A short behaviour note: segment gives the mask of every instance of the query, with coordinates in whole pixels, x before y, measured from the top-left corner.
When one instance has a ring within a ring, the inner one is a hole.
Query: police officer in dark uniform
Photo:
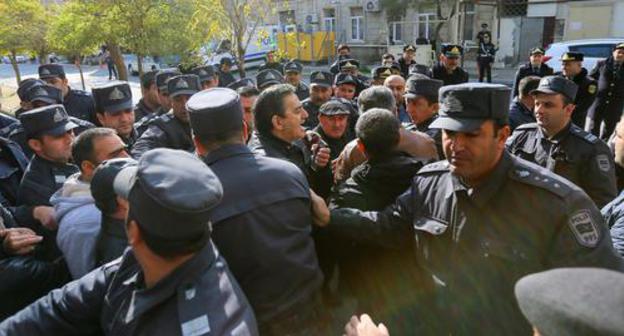
[[[445,85],[454,85],[468,82],[469,76],[467,72],[460,67],[460,59],[463,53],[463,49],[461,46],[452,44],[444,44],[442,47],[442,51],[440,57],[440,61],[432,67],[432,78],[442,80]]]
[[[148,153],[140,159],[137,166],[124,168],[115,178],[113,184],[116,194],[128,201],[129,209],[126,227],[130,248],[119,259],[103,266],[65,287],[54,291],[0,324],[0,334],[31,335],[47,335],[52,331],[58,334],[149,335],[259,335],[252,309],[224,260],[212,242],[209,221],[212,209],[223,198],[223,189],[218,179],[207,166],[192,154],[168,149],[158,149]]]
[[[218,87],[226,87],[230,84],[236,81],[236,80],[232,73],[231,74],[231,69],[234,63],[232,59],[228,57],[223,57],[220,61],[218,74],[219,80]]]
[[[238,90],[239,88],[246,87],[256,88],[256,84],[255,83],[252,79],[248,78],[243,78],[239,80],[230,84],[229,84],[227,88],[234,90]]]
[[[539,86],[532,93],[535,99],[535,112],[537,123],[523,125],[517,128],[509,139],[507,146],[511,153],[524,159],[535,163],[567,179],[583,189],[600,209],[617,196],[615,169],[611,152],[608,146],[595,136],[582,130],[571,122],[571,115],[574,108],[573,101],[578,88],[573,82],[562,77],[556,76],[548,76],[541,79]]]
[[[158,72],[158,70],[153,70],[146,72],[144,72],[140,79],[142,97],[141,98],[134,108],[135,120],[140,120],[144,117],[156,113],[160,106],[158,99],[158,89],[155,80],[156,75]]]
[[[318,113],[320,106],[329,100],[332,96],[333,75],[331,73],[323,71],[313,71],[310,76],[310,97],[302,101],[303,107],[307,113],[308,116],[303,125],[308,129],[312,129],[318,125]]]
[[[157,117],[165,114],[170,111],[172,106],[168,91],[167,82],[168,79],[174,76],[181,75],[181,73],[176,69],[165,69],[157,72],[155,76],[155,83],[157,87],[158,95],[158,99],[160,106],[154,113],[148,114],[143,117],[136,122],[135,127],[140,137],[147,129],[149,122]]]
[[[538,47],[531,49],[529,57],[529,62],[520,67],[516,73],[513,87],[512,92],[513,97],[516,97],[519,93],[519,83],[524,77],[529,76],[545,77],[546,76],[553,75],[554,71],[551,67],[544,63],[543,59],[544,55],[544,49]]]
[[[393,74],[390,67],[388,66],[377,66],[379,67],[375,67],[371,70],[372,82],[371,80],[371,85],[383,85],[386,78],[387,78]]]
[[[69,176],[79,171],[78,167],[70,163],[71,157],[71,144],[74,138],[73,129],[78,126],[71,122],[63,106],[58,104],[38,108],[21,114],[20,118],[28,144],[34,153],[33,157],[27,167],[18,190],[17,199],[17,206],[23,206],[24,216],[19,224],[31,228],[44,237],[44,255],[51,260],[61,255],[56,245],[55,240],[56,223],[48,217],[42,223],[34,208],[39,206],[50,207],[50,198],[63,184]]]
[[[471,83],[445,87],[440,90],[440,117],[430,126],[443,129],[444,151],[448,159],[424,167],[416,175],[410,188],[390,206],[379,212],[367,212],[345,208],[328,211],[315,199],[315,210],[321,224],[330,221],[327,229],[359,241],[389,248],[414,248],[422,280],[414,282],[414,289],[422,292],[418,317],[423,334],[472,335],[483,333],[502,335],[527,335],[532,329],[522,317],[513,295],[514,284],[522,275],[562,266],[586,266],[620,269],[623,262],[614,253],[608,230],[593,202],[581,190],[564,178],[505,152],[504,144],[509,133],[507,118],[510,90],[502,85]]]
[[[272,69],[267,69],[257,73],[256,78],[256,86],[260,92],[273,85],[279,84],[283,84],[283,75],[276,70]]]
[[[479,46],[477,58],[477,62],[479,75],[479,82],[483,82],[484,77],[486,77],[488,83],[491,83],[491,79],[492,65],[497,49],[491,40],[491,35],[485,34],[480,41]]]
[[[416,46],[409,44],[403,47],[403,55],[398,59],[398,63],[400,68],[401,74],[406,80],[409,75],[409,69],[411,65],[416,64],[416,62],[414,59],[416,51]]]
[[[615,46],[611,56],[604,60],[599,61],[589,75],[597,81],[598,85],[597,93],[594,102],[588,111],[588,122],[585,126],[588,131],[606,141],[613,132],[614,128],[620,117],[624,108],[624,65],[624,43],[620,43]],[[600,128],[604,122],[604,131]]]
[[[429,127],[437,118],[439,106],[438,101],[438,92],[443,85],[442,81],[434,79],[412,76],[406,81],[406,91],[404,95],[405,101],[406,111],[412,122],[404,126],[407,130],[414,131],[414,130],[422,132],[428,135],[434,140],[438,154],[440,158],[444,157],[442,146],[442,130]]]
[[[114,129],[130,151],[138,138],[138,134],[134,126],[134,111],[132,107],[132,93],[128,83],[119,81],[92,88],[92,93],[95,99],[97,117],[100,123],[104,127]]]
[[[310,198],[308,184],[302,172],[293,165],[282,160],[253,154],[245,145],[246,132],[241,121],[243,117],[240,100],[236,92],[228,89],[216,89],[194,95],[187,104],[197,152],[214,172],[223,185],[224,195],[221,203],[214,208],[210,217],[213,229],[212,237],[254,309],[262,335],[285,335],[324,334],[320,330],[322,309],[319,298],[319,290],[322,279],[311,234]]]
[[[266,53],[266,62],[264,63],[260,66],[258,71],[260,71],[268,69],[272,69],[277,71],[281,73],[280,74],[284,75],[284,65],[275,59],[275,52],[276,51],[272,50]]]
[[[63,94],[63,104],[66,110],[69,115],[95,124],[97,122],[95,114],[95,110],[94,101],[91,95],[87,92],[80,90],[75,90],[69,87],[67,78],[62,65],[53,63],[49,64],[44,64],[39,66],[38,71],[40,79],[60,89]]]
[[[412,64],[409,68],[409,76],[408,78],[415,74],[419,74],[424,75],[430,78],[433,76],[433,75],[430,68],[422,64]]]
[[[0,137],[0,204],[14,213],[13,208],[17,202],[17,194],[22,177],[27,167],[29,161],[18,144],[4,137]]]
[[[329,72],[333,74],[334,75],[338,74],[340,72],[340,68],[339,63],[343,60],[352,58],[350,54],[350,47],[346,44],[341,44],[337,46],[337,58],[331,66]]]
[[[360,92],[364,90],[370,86],[370,78],[363,75],[359,72],[360,62],[354,59],[346,59],[339,62],[340,69],[340,73],[350,75],[357,79],[356,91],[355,95],[358,96]]]
[[[217,75],[213,66],[211,65],[206,65],[202,66],[195,67],[189,72],[198,76],[201,84],[202,90],[208,89],[210,88],[217,87],[219,83],[219,79]]]
[[[172,77],[167,81],[169,97],[172,101],[172,110],[166,114],[152,120],[149,124],[148,128],[135,143],[131,152],[133,157],[138,159],[146,152],[152,149],[161,147],[184,150],[190,152],[194,151],[194,147],[191,135],[191,131],[188,119],[188,112],[185,106],[190,96],[201,90],[199,79],[196,75],[180,75]]]
[[[577,52],[566,52],[561,56],[562,68],[562,72],[555,73],[572,81],[577,85],[578,89],[575,100],[574,99],[575,108],[572,117],[572,122],[580,128],[584,129],[586,119],[587,111],[594,101],[597,90],[597,84],[595,80],[588,76],[588,72],[582,65],[584,54]]]
[[[359,82],[356,78],[349,74],[340,73],[334,77],[334,97],[339,98],[354,102],[357,88]]]
[[[20,100],[20,107],[13,112],[13,115],[17,118],[23,112],[32,109],[32,107],[26,97],[26,93],[31,87],[35,86],[44,85],[45,82],[39,79],[33,78],[28,78],[21,81],[18,85],[17,94]]]
[[[284,78],[285,82],[294,86],[295,87],[295,91],[299,99],[302,101],[308,98],[310,94],[310,89],[308,85],[302,80],[302,74],[303,68],[302,64],[296,61],[289,61],[284,66]]]

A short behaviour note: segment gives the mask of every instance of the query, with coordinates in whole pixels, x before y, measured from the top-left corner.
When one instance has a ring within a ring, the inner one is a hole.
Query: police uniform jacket
[[[149,150],[156,148],[166,148],[182,150],[193,152],[195,148],[192,139],[190,125],[181,121],[173,115],[173,111],[152,120],[149,124],[148,128],[133,145],[131,153],[134,158],[138,160],[143,154]]]
[[[224,260],[209,242],[203,249],[152,287],[145,288],[142,271],[132,251],[127,249],[122,258],[95,270],[84,277],[54,291],[0,324],[0,334],[13,335],[89,335],[93,334],[114,335],[183,335],[258,335],[256,324],[252,310],[234,278],[230,273]]]
[[[606,223],[610,230],[611,235],[614,247],[620,256],[624,257],[624,193],[620,193],[614,200],[601,209],[601,212]]]
[[[308,117],[302,125],[307,129],[312,129],[318,125],[319,123],[318,117],[320,106],[312,102],[311,98],[308,98],[301,102],[303,107],[308,114]]]
[[[469,78],[469,74],[465,70],[458,66],[453,72],[449,74],[445,67],[439,62],[432,67],[432,74],[434,79],[442,80],[444,83],[444,85],[451,85],[460,84],[468,82]]]
[[[222,87],[226,87],[230,84],[236,81],[236,80],[232,73],[230,72],[225,73],[221,71],[218,71],[219,85],[217,86]]]
[[[140,118],[136,117],[135,120],[137,120],[134,125],[135,130],[137,131],[137,135],[140,137],[147,129],[151,121],[159,116],[166,114],[166,112],[162,107],[158,107],[154,112],[150,113],[147,114]]]
[[[309,97],[310,93],[310,89],[308,85],[302,81],[300,81],[298,85],[295,89],[295,92],[300,101],[304,101],[305,100]]]
[[[417,63],[413,60],[412,59],[409,63],[402,57],[400,57],[397,62],[400,68],[401,74],[406,80],[409,76],[409,69],[410,65],[415,64]]]
[[[528,76],[534,76],[543,77],[553,75],[554,71],[553,69],[544,63],[543,62],[538,69],[534,69],[530,62],[528,62],[519,68],[516,73],[513,87],[512,92],[513,97],[518,96],[519,92],[518,93],[519,87],[519,82],[524,78]]]
[[[536,121],[533,111],[529,109],[523,104],[521,103],[520,99],[517,97],[512,100],[510,107],[509,116],[509,124],[513,132],[517,127],[518,127],[524,124],[535,123]]]
[[[595,115],[599,114],[604,115],[606,119],[610,119],[618,122],[624,108],[624,66],[617,67],[612,56],[604,60],[598,61],[595,67],[590,72],[589,76],[596,80],[598,86],[595,99],[588,111],[588,116],[593,119]]]
[[[523,125],[517,128],[507,142],[507,148],[511,153],[524,159],[535,163],[569,180],[585,191],[598,207],[602,207],[615,198],[617,194],[614,165],[611,152],[605,143],[593,135],[582,130],[578,127],[570,123],[561,131],[550,140],[537,125],[537,123]]]
[[[531,332],[531,328],[521,315],[514,297],[514,284],[523,275],[558,267],[598,267],[621,269],[621,259],[615,255],[608,230],[593,202],[577,187],[568,181],[536,165],[503,152],[501,159],[487,178],[476,188],[470,188],[451,172],[447,160],[424,166],[414,178],[411,188],[399,197],[394,204],[379,212],[365,212],[353,209],[332,209],[329,229],[357,240],[390,248],[414,245],[419,266],[428,281],[417,287],[423,291],[421,322],[430,334],[476,335],[484,332],[499,335],[525,335]]]
[[[148,115],[152,114],[156,111],[152,111],[146,104],[145,105],[144,98],[141,98],[137,104],[135,105],[134,110],[135,120],[140,120],[144,117]]]
[[[18,120],[17,119],[7,115],[0,113],[0,136],[6,138],[12,129],[18,124]]]
[[[217,176],[223,185],[224,195],[222,201],[211,211],[212,237],[249,300],[256,314],[259,324],[265,324],[281,315],[294,315],[307,305],[311,305],[310,300],[319,290],[322,279],[311,234],[312,229],[308,183],[300,170],[290,162],[254,154],[244,145],[232,145],[221,147],[209,153],[204,160]]]
[[[284,67],[282,63],[276,62],[272,62],[270,63],[265,63],[260,66],[258,70],[258,72],[268,69],[273,69],[279,71],[283,76],[284,72]]]
[[[28,160],[18,144],[0,136],[0,204],[6,208],[10,208],[16,205],[17,201],[17,195],[21,179],[28,166]]]
[[[68,114],[79,119],[87,121],[94,124],[98,124],[97,123],[95,108],[95,103],[91,94],[85,91],[80,90],[76,90],[69,88],[68,94],[63,98],[63,104]]]
[[[95,249],[95,265],[100,266],[112,261],[122,256],[128,245],[127,241],[127,237],[125,229],[125,220],[115,219],[109,216],[102,214],[101,228],[97,238]]]
[[[588,110],[593,103],[597,92],[597,82],[592,78],[588,76],[588,71],[584,68],[582,68],[581,72],[573,78],[571,79],[578,86],[578,90],[574,102],[576,106],[573,112],[572,117],[573,123],[584,130],[585,120]],[[558,72],[557,75],[563,76],[562,72]]]

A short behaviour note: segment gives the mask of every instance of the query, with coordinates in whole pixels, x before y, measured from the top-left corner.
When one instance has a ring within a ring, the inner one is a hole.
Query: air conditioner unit
[[[305,16],[305,23],[308,24],[318,24],[319,22],[319,18],[318,14],[316,14],[312,13],[314,14],[309,14]]]
[[[378,0],[366,0],[365,3],[364,9],[368,12],[377,12],[381,11],[380,1]]]

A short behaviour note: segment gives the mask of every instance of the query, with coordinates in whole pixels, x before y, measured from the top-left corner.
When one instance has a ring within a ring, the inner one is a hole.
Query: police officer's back
[[[541,166],[564,177],[574,183],[586,192],[598,207],[602,207],[616,197],[617,193],[614,166],[612,155],[607,145],[595,136],[582,130],[571,122],[571,114],[574,107],[573,103],[577,88],[574,83],[562,77],[554,76],[543,77],[537,89],[532,92],[535,98],[535,112],[537,123],[523,125],[517,128],[506,144],[511,153]]]
[[[621,269],[621,260],[614,253],[609,234],[596,207],[585,193],[568,181],[544,169],[504,152],[504,144],[509,132],[506,107],[509,101],[509,89],[503,85],[480,84],[466,84],[442,88],[440,116],[431,126],[443,128],[444,148],[447,160],[426,166],[416,175],[411,188],[398,198],[394,204],[380,212],[363,212],[352,209],[338,209],[331,212],[330,229],[360,241],[392,248],[415,243],[418,263],[423,273],[432,277],[414,285],[424,291],[421,316],[422,326],[432,334],[487,334],[525,335],[531,331],[530,326],[524,321],[513,297],[513,285],[522,275],[559,266],[592,266]],[[328,220],[329,213],[321,216]]]
[[[146,152],[152,149],[161,147],[184,150],[191,152],[195,149],[191,137],[190,126],[188,122],[188,112],[186,111],[185,104],[189,97],[200,90],[200,85],[198,76],[194,75],[180,75],[172,77],[167,81],[169,97],[172,101],[172,110],[169,112],[150,121],[148,128],[135,143],[132,149],[132,156],[138,158]]]
[[[215,173],[223,185],[224,195],[222,202],[212,211],[213,239],[225,258],[255,311],[262,335],[272,335],[310,332],[318,327],[320,310],[318,292],[322,277],[318,264],[311,234],[309,187],[304,175],[297,167],[286,161],[253,154],[244,144],[245,135],[242,125],[242,113],[240,101],[236,93],[228,89],[214,89],[196,94],[188,102],[189,114],[198,153]]]
[[[116,176],[113,183],[116,193],[128,201],[129,211],[126,228],[131,248],[124,253],[123,257],[96,270],[63,288],[54,291],[12,317],[0,324],[0,334],[33,335],[61,334],[150,335],[231,335],[258,335],[252,310],[225,262],[211,241],[209,221],[210,211],[223,197],[222,187],[216,176],[199,160],[191,154],[169,149],[157,149],[147,153],[140,159],[137,167],[127,167]]]

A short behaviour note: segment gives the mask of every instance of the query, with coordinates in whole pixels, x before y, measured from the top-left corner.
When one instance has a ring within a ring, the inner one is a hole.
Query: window
[[[336,25],[335,10],[333,9],[324,9],[324,13],[323,26],[324,30],[328,32],[332,31],[335,32],[336,30]]]
[[[431,35],[434,31],[434,22],[437,17],[435,13],[423,13],[417,15],[417,20],[418,24],[414,26],[415,29],[414,36],[418,37],[422,37],[426,38],[430,40],[431,39]]]
[[[363,20],[364,22],[363,10],[362,8],[351,8],[351,40],[358,41],[364,41],[364,33]]]
[[[583,45],[569,46],[570,51],[575,52],[579,52],[583,53],[585,57],[606,58],[610,56],[613,50],[614,44],[593,44],[589,45]]]
[[[475,19],[475,15],[474,4],[465,3],[464,7],[463,38],[464,41],[469,41],[474,39],[474,33]]]
[[[392,41],[395,43],[403,43],[403,36],[402,32],[403,26],[402,22],[392,22],[391,25]]]
[[[295,11],[293,10],[286,10],[288,11],[283,11],[279,12],[279,21],[280,25],[284,26],[287,25],[291,25],[295,24]]]

